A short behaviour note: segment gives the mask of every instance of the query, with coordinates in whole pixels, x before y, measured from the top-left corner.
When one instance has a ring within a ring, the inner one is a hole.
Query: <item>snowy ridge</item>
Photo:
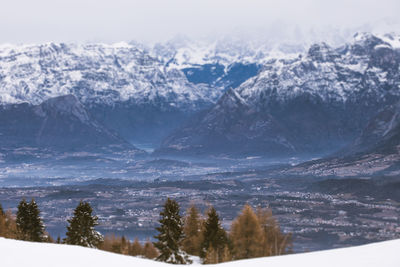
[[[342,46],[345,42],[354,42],[362,41],[367,36],[372,36],[372,34],[360,33],[356,34],[353,39],[346,36],[339,32],[332,32],[328,34],[324,34],[318,38],[318,42],[308,39],[304,35],[297,38],[278,40],[280,39],[271,39],[265,36],[264,38],[258,34],[256,38],[246,38],[242,35],[238,36],[227,36],[214,40],[200,40],[195,41],[183,36],[179,36],[165,43],[157,43],[153,47],[147,48],[151,55],[157,58],[171,67],[181,69],[187,68],[196,65],[213,64],[218,63],[227,67],[232,64],[237,62],[248,63],[266,64],[273,59],[293,59],[302,54],[306,53],[309,47],[316,43],[325,42],[334,47]],[[376,36],[392,48],[396,49],[400,49],[400,36],[393,34],[376,34]]]
[[[260,92],[261,88],[276,88],[278,94],[283,98],[306,91],[312,94],[321,94],[323,99],[345,100],[362,87],[363,76],[368,75],[367,82],[378,91],[384,91],[378,82],[394,81],[390,86],[398,91],[399,80],[392,71],[398,62],[400,46],[400,36],[393,35],[374,35],[366,33],[356,35],[351,43],[335,49],[324,43],[312,45],[307,54],[305,45],[292,45],[250,42],[227,38],[212,42],[195,42],[182,38],[148,48],[138,43],[95,44],[72,44],[56,43],[13,45],[8,44],[0,45],[0,103],[23,103],[39,104],[52,97],[73,94],[84,104],[99,103],[111,105],[117,102],[132,101],[138,104],[161,103],[175,107],[195,107],[216,102],[226,88],[222,86],[210,86],[203,83],[190,83],[182,70],[195,66],[203,66],[207,64],[220,64],[227,70],[235,63],[263,65],[263,71],[256,77],[249,80],[238,91],[245,98],[252,98]]]
[[[184,74],[180,70],[171,68],[166,69],[163,63],[152,57],[145,51],[127,43],[119,43],[111,45],[103,44],[80,44],[48,43],[38,45],[22,45],[18,46],[6,45],[0,46],[0,103],[16,103],[27,102],[33,104],[38,104],[50,98],[70,94],[75,95],[82,103],[104,103],[110,105],[116,102],[132,100],[138,103],[145,103],[162,101],[172,106],[194,106],[199,102],[213,102],[221,94],[216,90],[212,90],[203,85],[194,85],[188,82]]]
[[[187,38],[181,37],[172,40],[166,43],[156,44],[150,50],[151,55],[158,58],[170,67],[175,68],[182,69],[198,65],[211,64],[219,63],[227,67],[238,62],[246,64],[256,63],[263,64],[267,62],[272,58],[292,58],[305,51],[306,46],[303,44],[298,45],[265,43],[257,41],[252,42],[227,37],[210,42],[206,41],[193,41]]]
[[[400,58],[400,37],[389,35],[378,37],[368,33],[354,35],[354,42],[335,49],[324,43],[312,45],[306,55],[291,59],[277,59],[271,60],[264,65],[264,69],[259,75],[248,80],[237,90],[240,95],[254,105],[259,102],[261,93],[282,99],[293,98],[301,94],[307,93],[311,95],[317,95],[325,101],[337,101],[344,102],[358,94],[365,93],[365,87],[369,87],[369,93],[373,93],[382,98],[387,94],[400,95],[400,81],[398,73]]]
[[[157,266],[170,266],[172,265],[140,258],[120,255],[103,251],[75,246],[26,242],[0,238],[0,251],[2,251],[2,264],[7,267],[22,266],[40,267],[55,266],[96,266],[100,267],[119,266],[135,266],[150,267]],[[206,265],[209,266],[224,266],[228,267],[241,266],[255,266],[290,267],[294,266],[305,267],[319,267],[323,266],[328,267],[346,266],[357,267],[374,267],[378,266],[391,267],[398,267],[400,263],[400,258],[398,252],[400,248],[400,240],[392,240],[355,247],[292,255],[262,258],[229,262],[216,265]],[[199,265],[197,262],[192,265]]]

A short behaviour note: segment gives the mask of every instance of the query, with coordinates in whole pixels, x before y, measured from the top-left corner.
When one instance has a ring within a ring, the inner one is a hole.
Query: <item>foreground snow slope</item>
[[[147,267],[168,266],[167,264],[139,258],[121,255],[75,246],[51,244],[43,244],[12,240],[0,238],[0,248],[1,266],[9,267],[16,266],[44,267],[63,266],[94,266],[98,267],[121,266],[136,266]],[[378,266],[387,267],[400,267],[400,239],[394,240],[355,247],[284,256],[254,259],[231,262],[218,265],[222,267],[247,266],[291,267],[295,266],[299,267],[303,266],[312,267],[348,266],[355,267],[374,267]]]

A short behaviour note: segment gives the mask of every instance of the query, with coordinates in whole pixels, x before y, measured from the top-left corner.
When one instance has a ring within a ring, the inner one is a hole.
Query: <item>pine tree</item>
[[[202,241],[203,236],[201,231],[202,225],[202,221],[200,218],[200,214],[195,206],[191,206],[188,210],[184,225],[184,231],[185,237],[182,243],[183,247],[183,250],[189,254],[199,256],[200,252],[200,248]]]
[[[68,244],[78,245],[86,247],[98,247],[103,240],[103,236],[99,232],[95,231],[94,227],[98,224],[98,217],[92,215],[93,210],[89,203],[80,201],[79,205],[78,205],[74,211],[74,215],[69,221],[69,226],[67,226],[67,230],[66,237],[63,241]]]
[[[245,259],[250,258],[259,257],[263,256],[263,230],[256,215],[253,210],[250,206],[246,204],[243,209],[241,214],[236,218],[232,224],[231,228],[230,239],[234,248],[233,255],[235,259]]]
[[[5,214],[5,213],[1,204],[0,202],[0,216],[4,216]]]
[[[185,264],[189,262],[188,256],[185,252],[181,250],[181,246],[182,240],[184,236],[183,231],[183,224],[182,219],[179,213],[180,209],[177,202],[168,198],[164,206],[164,210],[160,214],[161,218],[159,221],[161,225],[155,229],[160,233],[154,237],[160,241],[154,243],[154,246],[159,250],[160,254],[157,258],[158,261],[161,261],[174,264]]]
[[[17,208],[17,213],[16,222],[18,233],[18,238],[22,240],[29,240],[29,235],[30,221],[28,204],[25,199],[22,199],[19,204]]]
[[[29,230],[30,234],[30,240],[33,241],[38,242],[42,242],[47,241],[49,237],[45,234],[45,231],[44,226],[42,220],[40,216],[40,211],[36,202],[32,199],[28,206],[29,208],[29,214],[31,221],[30,220],[31,225]]]
[[[19,203],[18,208],[16,222],[18,233],[19,238],[22,240],[32,241],[39,242],[43,242],[47,238],[45,235],[43,223],[40,217],[40,210],[33,198],[30,203],[27,203],[25,199],[24,199]]]
[[[209,255],[211,252],[207,250],[211,249],[215,250],[217,257],[217,262],[222,262],[225,247],[228,247],[228,240],[226,232],[222,227],[220,222],[219,217],[215,209],[212,206],[207,213],[207,218],[204,224],[203,239],[200,252],[200,256],[206,263],[207,251]]]

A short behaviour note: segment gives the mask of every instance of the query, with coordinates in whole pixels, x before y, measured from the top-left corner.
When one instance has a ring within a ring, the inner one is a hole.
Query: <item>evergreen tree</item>
[[[25,199],[22,199],[19,204],[17,208],[17,213],[16,222],[18,234],[18,238],[22,240],[29,240],[29,235],[30,221],[28,204]]]
[[[200,219],[200,215],[196,207],[193,205],[188,209],[187,214],[184,225],[184,233],[185,237],[182,243],[184,250],[189,254],[199,256],[201,243],[202,243],[202,220]]]
[[[1,204],[0,202],[0,216],[4,216],[5,214],[5,213]]]
[[[30,221],[31,226],[30,231],[30,239],[31,241],[40,242],[47,241],[49,237],[45,234],[45,230],[44,227],[43,222],[40,216],[40,211],[36,202],[32,199],[28,206],[29,210],[29,214],[31,222]]]
[[[24,199],[19,203],[18,208],[16,222],[18,233],[19,238],[22,240],[32,241],[39,242],[43,242],[47,238],[45,235],[43,223],[40,217],[40,210],[33,198],[30,203],[27,203],[25,199]]]
[[[69,221],[69,226],[67,226],[67,230],[66,237],[63,241],[68,244],[78,245],[86,247],[98,247],[103,240],[103,236],[93,228],[98,224],[98,217],[92,215],[93,210],[89,203],[80,201],[79,205],[78,205],[74,211],[74,215]]]
[[[246,204],[243,209],[241,214],[236,218],[232,224],[230,236],[230,239],[234,248],[233,253],[235,259],[245,259],[250,258],[259,257],[263,256],[263,246],[264,242],[263,237],[263,230],[256,215],[253,210],[250,206]]]
[[[181,250],[181,246],[182,240],[184,236],[183,231],[183,224],[182,219],[179,213],[180,209],[177,202],[168,198],[164,206],[164,210],[160,214],[161,218],[159,221],[161,225],[156,228],[159,233],[155,238],[159,240],[153,244],[159,250],[160,254],[157,258],[158,261],[161,261],[174,264],[185,264],[189,262],[188,256],[185,252]]]
[[[211,207],[207,214],[207,218],[204,224],[203,241],[201,245],[200,256],[206,264],[207,262],[207,251],[210,256],[214,252],[216,256],[216,262],[222,262],[223,258],[224,250],[228,245],[228,240],[226,232],[222,227],[220,221],[219,217],[214,207]],[[210,251],[212,248],[215,252]]]

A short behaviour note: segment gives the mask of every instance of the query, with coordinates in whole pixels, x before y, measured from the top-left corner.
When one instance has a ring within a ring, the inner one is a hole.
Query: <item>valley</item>
[[[396,177],[345,179],[338,181],[341,187],[335,186],[335,180],[306,177],[278,178],[269,176],[267,171],[236,172],[197,175],[197,179],[156,179],[152,181],[140,181],[113,179],[101,179],[86,181],[78,181],[71,185],[0,188],[0,201],[4,208],[11,208],[15,213],[18,202],[23,198],[35,198],[40,208],[47,229],[54,238],[65,235],[66,220],[70,217],[75,206],[82,198],[90,202],[99,218],[99,231],[104,234],[113,233],[131,238],[138,237],[143,241],[154,235],[162,205],[167,197],[175,198],[182,206],[182,212],[186,210],[190,204],[195,204],[204,213],[209,205],[213,205],[220,214],[224,227],[228,228],[245,203],[255,206],[269,207],[278,220],[284,232],[293,232],[294,252],[300,252],[350,246],[391,239],[400,238],[400,229],[398,223],[400,216],[400,179]],[[366,181],[373,190],[367,189],[360,192],[356,189],[361,187]],[[393,188],[392,192],[386,189]]]

